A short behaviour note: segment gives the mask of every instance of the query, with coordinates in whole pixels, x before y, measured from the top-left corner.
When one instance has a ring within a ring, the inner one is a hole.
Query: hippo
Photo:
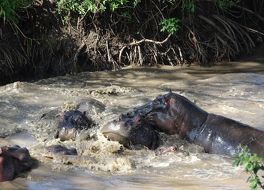
[[[44,151],[43,156],[50,159],[54,159],[54,157],[62,155],[63,157],[63,155],[68,156],[77,156],[78,154],[76,148],[68,148],[62,145],[50,145],[52,146],[45,147]]]
[[[119,121],[115,120],[114,121],[107,124],[102,130],[102,132],[108,139],[118,141],[125,146],[125,147],[130,148],[137,146],[142,145],[154,150],[155,149],[159,146],[160,142],[160,140],[159,133],[150,126],[146,125],[142,125],[139,123],[133,123],[134,121],[131,122],[130,120],[124,121],[119,120]]]
[[[70,139],[75,140],[76,136],[77,135],[79,131],[91,128],[91,127],[93,123],[86,115],[85,112],[82,112],[78,110],[71,110],[63,113],[60,116],[58,127],[58,129],[56,133],[55,138],[59,138],[61,141],[70,140]]]
[[[77,150],[74,148],[68,148],[64,146],[60,145],[53,145],[46,147],[46,150],[51,153],[55,154],[68,155],[77,155]]]
[[[8,181],[12,180],[20,174],[29,170],[32,169],[33,165],[33,161],[31,157],[30,156],[29,152],[26,148],[22,148],[16,145],[14,146],[9,146],[11,147],[6,146],[0,147],[0,182]]]
[[[169,135],[177,134],[182,138],[192,143],[202,146],[207,153],[218,154],[230,156],[235,156],[241,151],[241,146],[247,146],[251,152],[260,155],[264,153],[264,132],[250,126],[226,117],[210,113],[208,113],[183,96],[172,92],[166,93],[168,94],[158,96],[157,98],[145,105],[135,108],[131,111],[120,116],[119,119],[108,123],[102,129],[102,133],[111,140],[117,140],[121,142],[126,141],[133,142],[133,137],[139,137],[139,134],[132,136],[131,134],[134,129],[135,128],[153,128],[148,131],[144,130],[144,138],[150,140],[158,140],[158,138],[152,138],[154,131],[163,132]],[[148,143],[144,142],[144,146],[151,143]],[[137,129],[137,132],[142,132],[138,129]],[[136,143],[142,143],[137,140]]]
[[[97,119],[96,116],[104,111],[105,111],[105,105],[97,100],[90,98],[86,98],[84,99],[77,99],[74,104],[76,104],[76,109],[70,110],[59,114],[59,120],[57,130],[54,138],[58,138],[62,141],[69,140],[75,140],[77,135],[83,130],[86,130],[91,128],[97,124],[93,121]]]
[[[120,115],[118,119],[107,123],[102,129],[101,131],[108,139],[118,141],[126,147],[130,148],[134,145],[142,145],[154,150],[160,145],[160,137],[158,132],[155,127],[152,123],[148,122],[144,119],[148,114],[155,110],[161,110],[166,108],[165,105],[160,103],[156,101],[152,101],[144,105],[132,109],[132,110]]]

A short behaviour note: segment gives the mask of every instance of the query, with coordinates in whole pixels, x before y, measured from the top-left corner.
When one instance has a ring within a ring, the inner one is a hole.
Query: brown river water
[[[123,150],[120,154],[121,145],[116,142],[111,142],[104,138],[97,128],[79,136],[76,141],[60,142],[54,138],[54,125],[52,121],[58,112],[69,108],[77,102],[81,100],[95,101],[99,107],[95,106],[91,111],[91,118],[97,122],[99,127],[103,126],[106,122],[116,117],[122,112],[132,107],[141,105],[153,99],[158,95],[167,93],[170,89],[185,96],[202,108],[209,112],[226,116],[260,129],[264,130],[264,68],[263,59],[256,59],[251,61],[228,63],[213,67],[204,68],[196,66],[142,68],[130,67],[119,71],[83,73],[73,76],[66,76],[46,79],[34,82],[17,82],[0,87],[0,145],[9,144],[17,144],[28,148],[32,156],[40,162],[38,167],[30,172],[10,182],[0,183],[0,189],[18,189],[39,190],[50,189],[54,190],[61,189],[91,189],[95,190],[126,189],[149,189],[153,190],[164,189],[184,189],[188,190],[203,189],[219,189],[223,190],[236,189],[240,190],[249,188],[246,182],[248,176],[239,168],[232,166],[233,160],[223,156],[203,153],[202,148],[188,143],[175,136],[162,135],[164,145],[175,145],[179,146],[179,151],[158,155],[153,151],[145,149],[133,150]],[[62,156],[57,155],[46,156],[50,153],[43,147],[55,144],[61,144],[78,149],[79,156]]]

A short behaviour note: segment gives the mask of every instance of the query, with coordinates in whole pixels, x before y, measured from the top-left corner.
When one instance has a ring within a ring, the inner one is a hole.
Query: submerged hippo
[[[159,96],[151,102],[143,106],[136,108],[131,112],[121,115],[117,121],[111,122],[102,128],[102,133],[111,140],[126,141],[134,142],[134,136],[138,137],[141,135],[130,135],[135,128],[151,128],[149,131],[144,130],[144,138],[150,140],[159,140],[156,138],[152,138],[154,130],[161,131],[168,134],[179,134],[180,137],[186,139],[190,142],[202,146],[207,153],[222,154],[232,156],[236,155],[240,150],[240,145],[248,146],[251,152],[259,155],[264,152],[264,132],[236,121],[222,116],[208,113],[200,108],[183,96],[171,92],[161,96]],[[137,129],[137,132],[142,132],[138,129]],[[150,142],[145,144],[151,144]]]
[[[158,132],[153,129],[153,127],[145,125],[142,125],[138,123],[138,125],[134,125],[132,122],[128,121],[116,121],[116,120],[110,123],[109,123],[102,129],[102,133],[108,138],[112,140],[118,141],[126,147],[130,148],[136,145],[142,145],[154,150],[155,149],[159,146],[160,140]]]
[[[44,157],[52,159],[57,155],[70,155],[77,156],[78,154],[76,149],[74,148],[68,148],[62,145],[52,145],[47,147],[46,147],[44,151]]]
[[[0,182],[12,180],[16,177],[21,173],[29,170],[32,168],[33,164],[32,158],[30,156],[29,152],[26,148],[22,148],[18,146],[14,146],[10,147],[4,146],[5,147],[0,147]]]
[[[134,145],[142,145],[147,147],[150,149],[155,149],[160,145],[160,140],[159,133],[155,130],[155,126],[154,126],[149,122],[143,122],[147,120],[143,119],[147,114],[156,109],[163,109],[164,105],[157,103],[153,101],[145,105],[135,108],[131,111],[124,114],[121,114],[117,121],[115,120],[108,123],[102,128],[102,132],[105,136],[111,140],[119,141],[120,143],[129,148]]]
[[[85,130],[89,129],[93,126],[95,125],[94,120],[99,118],[95,118],[97,116],[105,110],[105,105],[102,103],[94,99],[90,98],[85,98],[87,99],[80,99],[76,100],[75,105],[76,103],[76,109],[74,110],[67,111],[60,114],[58,125],[58,128],[56,133],[55,138],[60,138],[61,141],[68,140],[70,139],[75,140],[77,135],[83,130]]]
[[[74,148],[68,148],[64,146],[60,145],[53,145],[46,147],[46,150],[51,153],[55,154],[68,155],[77,155],[77,150]]]
[[[71,139],[74,140],[79,131],[90,128],[93,123],[92,123],[91,119],[88,118],[85,113],[78,110],[70,110],[72,111],[63,112],[65,113],[61,114],[58,126],[57,134],[56,132],[55,138],[60,138],[62,141]]]

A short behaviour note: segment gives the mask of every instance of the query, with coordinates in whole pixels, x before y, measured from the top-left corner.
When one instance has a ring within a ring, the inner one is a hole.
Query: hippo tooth
[[[114,131],[116,131],[120,130],[120,124],[110,124],[109,128]]]

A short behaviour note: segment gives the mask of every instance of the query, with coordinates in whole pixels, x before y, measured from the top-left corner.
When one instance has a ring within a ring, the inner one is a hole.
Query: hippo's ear
[[[0,147],[0,155],[4,154],[8,149],[8,147],[6,146],[2,146],[4,147]]]

